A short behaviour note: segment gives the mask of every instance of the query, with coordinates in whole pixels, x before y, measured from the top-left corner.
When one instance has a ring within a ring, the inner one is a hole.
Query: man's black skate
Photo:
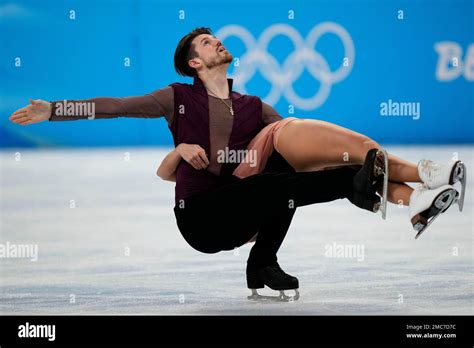
[[[382,210],[382,216],[385,220],[386,212],[388,177],[388,155],[385,150],[374,149],[373,148],[367,153],[364,164],[357,174],[353,177],[353,184],[354,192],[352,197],[350,197],[351,202],[360,208],[375,212]],[[377,189],[381,189],[383,189],[382,199],[377,193]]]
[[[298,291],[299,283],[297,278],[287,274],[283,271],[277,263],[267,266],[259,268],[247,265],[247,282],[248,288],[252,290],[252,295],[248,296],[248,299],[255,300],[268,300],[284,302],[289,302],[299,300],[299,293]],[[265,296],[258,294],[257,289],[265,287],[265,285],[274,290],[280,291],[279,296]],[[284,290],[295,290],[295,296],[289,296],[284,293]]]

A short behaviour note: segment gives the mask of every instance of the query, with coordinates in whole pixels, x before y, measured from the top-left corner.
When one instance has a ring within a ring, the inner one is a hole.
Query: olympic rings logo
[[[275,105],[282,95],[293,105],[303,110],[312,110],[321,106],[329,96],[332,85],[345,79],[351,71],[354,62],[355,52],[353,41],[348,32],[339,24],[332,22],[324,22],[315,26],[304,40],[296,29],[286,24],[276,24],[268,27],[261,35],[257,42],[251,33],[240,25],[227,25],[220,29],[215,35],[222,41],[229,37],[236,36],[243,42],[246,48],[245,54],[240,57],[240,66],[233,71],[234,86],[244,93],[247,93],[245,86],[258,69],[264,78],[272,84],[271,90],[263,100],[268,104]],[[344,60],[347,64],[342,63],[337,70],[331,71],[329,64],[321,54],[314,49],[318,40],[327,33],[336,34],[344,46]],[[303,74],[305,67],[314,78],[320,82],[320,89],[310,98],[302,98],[293,90],[293,83]],[[279,35],[284,35],[290,39],[295,48],[281,65],[276,58],[267,52],[267,47],[272,39]]]

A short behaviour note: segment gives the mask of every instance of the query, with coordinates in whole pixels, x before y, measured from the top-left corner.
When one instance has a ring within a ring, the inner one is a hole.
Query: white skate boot
[[[438,164],[428,160],[421,160],[418,164],[418,172],[421,179],[427,186],[430,189],[435,189],[444,185],[453,185],[459,181],[461,182],[461,194],[456,200],[460,211],[462,211],[466,186],[467,176],[467,169],[464,163],[458,160],[456,161],[451,161],[448,165]]]
[[[446,211],[457,198],[458,192],[450,185],[444,185],[434,189],[430,189],[424,184],[416,188],[412,193],[410,197],[409,214],[413,228],[418,232],[414,239],[417,239],[432,222],[442,213]]]

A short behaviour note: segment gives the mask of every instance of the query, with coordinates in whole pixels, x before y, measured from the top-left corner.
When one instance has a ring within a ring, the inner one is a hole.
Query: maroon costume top
[[[210,164],[206,170],[197,170],[183,160],[178,166],[177,171],[176,194],[176,202],[198,193],[207,191],[218,186],[227,181],[238,163],[218,163],[217,158],[218,152],[223,150],[227,147],[234,150],[245,149],[252,138],[266,125],[282,119],[274,109],[255,96],[245,95],[232,91],[233,80],[228,78],[229,92],[232,97],[234,116],[230,114],[229,109],[219,98],[208,96],[207,91],[202,82],[197,76],[192,84],[176,83],[143,96],[120,98],[101,97],[84,100],[67,100],[73,103],[93,102],[95,106],[95,119],[123,117],[135,117],[152,118],[165,117],[172,132],[175,145],[182,143],[198,144],[206,151]],[[50,121],[59,121],[87,119],[86,115],[75,115],[61,116],[56,113],[58,103],[63,101],[56,101],[53,105]],[[223,100],[230,106],[230,99]]]

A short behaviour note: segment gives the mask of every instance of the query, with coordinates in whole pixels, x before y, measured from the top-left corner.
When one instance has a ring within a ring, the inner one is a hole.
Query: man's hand
[[[176,150],[182,158],[182,159],[191,164],[194,168],[198,170],[207,168],[209,165],[209,161],[207,157],[203,148],[198,145],[192,144],[188,144],[180,143],[176,148]]]
[[[36,123],[50,119],[49,118],[51,113],[52,105],[51,103],[41,100],[34,100],[30,99],[30,105],[22,108],[16,111],[11,115],[9,119],[13,122],[22,125],[27,125]]]

